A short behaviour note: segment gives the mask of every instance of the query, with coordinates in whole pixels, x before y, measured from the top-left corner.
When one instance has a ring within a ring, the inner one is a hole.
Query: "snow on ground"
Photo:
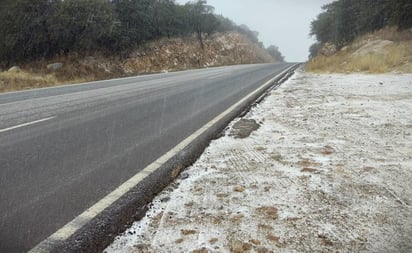
[[[200,159],[154,200],[145,218],[137,222],[106,249],[106,252],[317,252],[412,252],[412,75],[334,75],[318,75],[300,72],[272,93],[245,117],[257,121],[261,126],[247,138],[235,138],[228,129],[225,136],[212,142]]]

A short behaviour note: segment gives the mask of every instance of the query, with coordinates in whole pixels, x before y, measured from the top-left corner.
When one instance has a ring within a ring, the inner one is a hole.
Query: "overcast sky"
[[[321,12],[321,6],[327,3],[333,2],[333,0],[208,0],[208,4],[215,7],[215,13],[229,18],[238,24],[245,24],[253,30],[259,31],[259,39],[263,42],[266,47],[270,45],[277,45],[288,62],[299,62],[307,60],[309,47],[314,41],[309,35],[311,21]],[[179,3],[184,3],[189,2],[186,0],[175,0]]]

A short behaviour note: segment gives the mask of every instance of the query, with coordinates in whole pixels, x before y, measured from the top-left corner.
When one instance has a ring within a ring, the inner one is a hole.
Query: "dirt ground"
[[[198,161],[184,172],[154,200],[145,218],[137,222],[106,249],[106,252],[412,252],[412,75],[364,75],[360,74],[344,75],[328,74],[318,75],[298,72],[246,115],[243,123],[233,127],[240,118],[231,123],[224,136],[212,142]],[[250,126],[254,132],[238,137],[239,127],[244,129]]]

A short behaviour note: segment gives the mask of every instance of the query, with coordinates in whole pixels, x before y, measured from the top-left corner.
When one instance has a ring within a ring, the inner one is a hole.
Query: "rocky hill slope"
[[[250,40],[247,36],[239,33],[231,32],[229,33],[217,33],[204,38],[204,48],[202,49],[196,37],[164,39],[146,44],[125,56],[105,56],[100,53],[96,53],[84,56],[72,54],[43,61],[32,62],[21,66],[15,66],[0,73],[0,92],[58,85],[62,84],[82,82],[142,74],[174,71],[239,64],[264,63],[274,62],[274,60],[266,50]]]
[[[306,66],[306,71],[321,72],[336,72],[340,73],[359,72],[379,73],[390,72],[412,73],[412,29],[400,31],[395,27],[388,27],[360,37],[350,44],[338,50],[333,44],[327,43],[321,46],[316,57],[310,59]]]

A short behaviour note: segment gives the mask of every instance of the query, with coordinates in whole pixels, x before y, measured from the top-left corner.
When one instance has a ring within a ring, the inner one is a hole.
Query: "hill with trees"
[[[2,0],[0,11],[0,62],[3,66],[7,66],[26,61],[48,58],[73,52],[90,52],[98,50],[110,54],[116,52],[125,55],[138,46],[161,38],[182,37],[195,33],[203,49],[203,37],[218,32],[235,31],[245,35],[253,42],[259,43],[256,32],[243,25],[239,26],[227,18],[214,14],[214,8],[204,0],[200,0],[182,5],[177,4],[172,0]]]
[[[208,5],[206,0],[198,0],[181,5],[172,0],[0,0],[0,7],[0,91],[52,85],[59,83],[68,83],[125,76],[141,73],[147,73],[236,64],[283,61],[283,57],[275,45],[266,49],[258,39],[258,32],[250,30],[246,25],[238,25],[224,16],[215,14],[213,6]],[[58,62],[63,64],[52,65],[59,67],[64,65],[64,69],[51,73],[46,64]],[[21,67],[11,69],[18,70],[21,74],[1,72],[17,65]],[[174,52],[174,58],[166,53],[171,50],[181,50],[185,52]],[[226,45],[214,40],[226,41]],[[153,65],[142,66],[142,62]],[[27,86],[23,83],[34,83]]]
[[[412,26],[412,2],[408,0],[338,0],[326,5],[322,7],[322,12],[311,24],[311,30],[310,35],[315,37],[317,42],[310,47],[310,53],[309,58],[312,59],[309,64],[318,61],[323,60],[325,66],[334,63],[330,61],[326,63],[324,57],[336,56],[335,54],[340,52],[343,57],[344,51],[353,53],[358,49],[368,43],[373,36],[377,40],[389,40],[393,42],[392,49],[396,51],[402,50],[401,54],[408,54],[402,60],[409,60],[410,48],[406,45],[411,42],[410,29]],[[383,29],[387,32],[378,32]]]

